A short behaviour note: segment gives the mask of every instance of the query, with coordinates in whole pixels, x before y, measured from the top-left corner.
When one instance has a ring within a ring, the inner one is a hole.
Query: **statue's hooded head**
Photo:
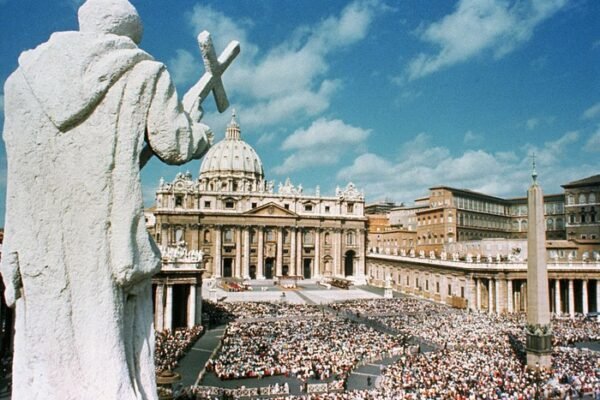
[[[80,31],[88,33],[107,33],[129,37],[137,44],[141,42],[143,30],[141,20],[134,6],[127,0],[87,0],[79,9],[78,16]]]

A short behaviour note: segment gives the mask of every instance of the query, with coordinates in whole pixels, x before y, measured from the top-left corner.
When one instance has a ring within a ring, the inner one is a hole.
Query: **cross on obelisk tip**
[[[537,182],[537,177],[538,175],[536,169],[535,152],[532,155],[532,174],[533,184],[536,184]]]

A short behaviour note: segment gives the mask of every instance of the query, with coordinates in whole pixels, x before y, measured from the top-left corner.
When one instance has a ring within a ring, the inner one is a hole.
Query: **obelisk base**
[[[550,369],[552,366],[552,334],[550,325],[542,326],[528,327],[526,334],[527,365],[529,368],[540,369]]]

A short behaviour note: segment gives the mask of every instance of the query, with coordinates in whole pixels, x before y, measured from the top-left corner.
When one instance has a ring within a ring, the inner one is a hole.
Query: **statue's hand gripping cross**
[[[224,72],[239,53],[240,51],[240,44],[236,41],[231,41],[221,55],[217,58],[213,44],[209,32],[203,30],[198,37],[198,41],[204,62],[205,72],[201,79],[186,94],[183,99],[183,106],[186,111],[191,112],[201,104],[211,91],[213,92],[218,111],[223,112],[228,108],[229,102],[221,78]]]

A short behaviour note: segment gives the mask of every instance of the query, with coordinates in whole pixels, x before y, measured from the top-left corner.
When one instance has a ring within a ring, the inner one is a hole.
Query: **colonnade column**
[[[523,304],[524,310],[526,310],[528,309],[528,305],[527,288],[527,283],[526,281],[522,284],[523,292],[522,291]]]
[[[468,306],[470,310],[476,310],[476,302],[477,304],[476,295],[476,281],[474,277],[470,276],[468,280],[468,285],[467,290]],[[443,274],[439,279],[441,288],[440,292],[443,292]]]
[[[477,310],[481,310],[481,290],[482,280],[479,278],[477,278],[476,281],[476,308]]]
[[[297,233],[296,250],[295,248],[296,254],[296,275],[301,276],[303,276],[303,271],[302,250],[302,233],[303,233],[302,229],[297,229],[296,235]]]
[[[215,243],[215,250],[214,254],[215,254],[213,266],[213,275],[215,278],[219,278],[223,275],[221,274],[222,264],[222,230],[220,225],[215,228],[215,236],[216,234]]]
[[[508,313],[512,313],[514,312],[513,301],[513,283],[512,279],[508,279],[507,282],[507,311]]]
[[[196,317],[196,287],[193,283],[190,287],[188,299],[187,310],[187,327],[190,328],[194,327],[196,323],[195,319]]]
[[[200,325],[202,322],[202,286],[201,281],[195,284],[194,283],[195,301],[196,305],[195,306],[195,312],[194,321],[196,325]]]
[[[494,307],[494,299],[493,295],[494,283],[492,278],[488,279],[488,313],[493,313]]]
[[[555,314],[556,316],[560,316],[562,312],[561,290],[560,280],[561,279],[556,279],[555,282],[555,291],[554,289],[555,295]]]
[[[276,271],[275,275],[277,276],[281,276],[282,274],[283,249],[283,228],[278,228],[277,231],[277,241],[276,262]]]
[[[235,267],[234,271],[233,276],[237,278],[241,278],[242,276],[242,242],[241,235],[242,237],[241,227],[237,227],[239,228],[236,228],[236,252]]]
[[[321,256],[320,233],[320,229],[316,227],[314,235],[315,254],[314,263],[315,278],[320,278],[321,274],[321,268],[320,264]]]
[[[296,228],[291,228],[290,231],[290,244],[289,253],[290,263],[288,273],[290,275],[296,275]]]
[[[582,280],[582,311],[584,316],[588,314],[589,310],[588,297],[588,281],[589,280],[586,279]]]
[[[505,309],[502,297],[502,294],[505,292],[501,290],[502,280],[500,279],[496,279],[495,282],[495,308],[496,314],[501,314]]]
[[[598,319],[600,322],[600,281],[598,278],[596,281],[596,312],[599,312]]]
[[[163,330],[171,330],[172,328],[173,296],[173,287],[171,284],[167,284],[165,310],[164,323]]]
[[[156,331],[162,331],[164,326],[164,284],[160,283],[156,285],[155,304],[155,323],[154,323]]]
[[[249,279],[250,256],[250,233],[251,227],[245,227],[243,234],[243,239],[244,243],[243,246],[244,250],[243,267],[243,274],[242,274],[244,279]]]
[[[574,281],[573,279],[569,279],[569,284],[568,288],[569,292],[569,314],[571,318],[574,318],[575,314],[575,306],[574,285]]]
[[[265,279],[264,274],[264,228],[259,226],[258,231],[258,239],[257,262],[257,274],[256,279]]]

